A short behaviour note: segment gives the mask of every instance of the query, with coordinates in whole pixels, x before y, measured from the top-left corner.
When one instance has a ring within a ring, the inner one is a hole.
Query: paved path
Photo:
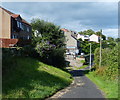
[[[73,76],[75,80],[74,83],[75,84],[70,87],[68,92],[64,94],[60,97],[58,98],[104,98],[103,93],[98,89],[94,83],[89,80],[86,76],[84,76],[83,72],[85,71],[83,70],[73,70],[75,71],[71,71],[71,73]]]
[[[72,55],[68,55],[68,58],[67,56],[66,61],[70,62],[70,66],[80,67],[83,65],[80,61],[81,60],[74,59]],[[74,68],[75,67],[73,67],[73,68]]]
[[[95,98],[90,100],[96,100],[96,99],[98,100],[98,98],[102,98],[102,100],[107,100],[103,98],[105,97],[104,96],[103,94],[93,82],[84,75],[84,71],[89,69],[89,67],[86,68],[81,70],[76,70],[73,68],[75,70],[69,72],[73,75],[74,81],[74,83],[73,83],[68,87],[60,91],[50,98],[57,98],[61,99],[66,98],[70,99],[71,97],[71,99],[76,98]],[[74,60],[71,56],[71,59],[70,56],[68,60],[68,58],[65,60],[69,61],[72,66],[74,66],[79,67],[83,65],[77,62],[81,62],[79,61]]]

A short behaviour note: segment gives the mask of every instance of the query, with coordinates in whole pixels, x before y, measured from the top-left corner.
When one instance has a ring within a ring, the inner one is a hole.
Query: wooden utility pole
[[[91,42],[90,44],[90,71],[91,69]]]
[[[102,29],[99,31],[101,32],[100,39],[100,57],[99,66],[100,69],[101,65],[101,61],[102,55],[101,57],[102,49],[102,37],[101,39],[102,35]]]

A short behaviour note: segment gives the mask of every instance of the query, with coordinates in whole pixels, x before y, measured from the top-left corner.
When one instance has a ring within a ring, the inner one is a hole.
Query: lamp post
[[[90,45],[90,61],[89,70],[91,70],[91,42]]]

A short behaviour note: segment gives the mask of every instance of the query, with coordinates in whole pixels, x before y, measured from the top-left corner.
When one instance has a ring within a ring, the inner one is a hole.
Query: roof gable
[[[15,18],[15,19],[19,17],[23,23],[30,25],[27,21],[22,18],[19,14],[14,14],[16,13],[11,12],[4,8],[0,6],[0,8],[7,12],[10,16],[11,14],[11,17]]]
[[[92,34],[90,37],[94,36],[99,37],[101,37],[95,34]]]

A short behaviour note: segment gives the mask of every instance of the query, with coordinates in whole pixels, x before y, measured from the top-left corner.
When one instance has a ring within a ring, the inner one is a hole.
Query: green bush
[[[43,62],[57,67],[61,67],[64,66],[65,62],[64,57],[65,50],[63,49],[65,45],[64,43],[65,39],[65,37],[61,30],[60,31],[60,26],[58,26],[53,23],[48,22],[43,20],[37,19],[33,19],[31,24],[33,28],[33,33],[37,31],[38,32],[35,37],[35,35],[33,35],[33,36],[32,43],[32,44],[35,48],[36,52],[38,53],[40,57]]]
[[[101,61],[102,59],[101,64],[101,68],[99,68],[99,48],[96,49],[94,55],[95,55],[94,60],[95,65],[94,65],[96,69],[97,69],[96,74],[100,75],[106,78],[107,79],[113,80],[117,80],[118,78],[118,45],[117,45],[112,49],[108,48],[102,49],[102,56]],[[103,67],[105,68],[102,68]]]

